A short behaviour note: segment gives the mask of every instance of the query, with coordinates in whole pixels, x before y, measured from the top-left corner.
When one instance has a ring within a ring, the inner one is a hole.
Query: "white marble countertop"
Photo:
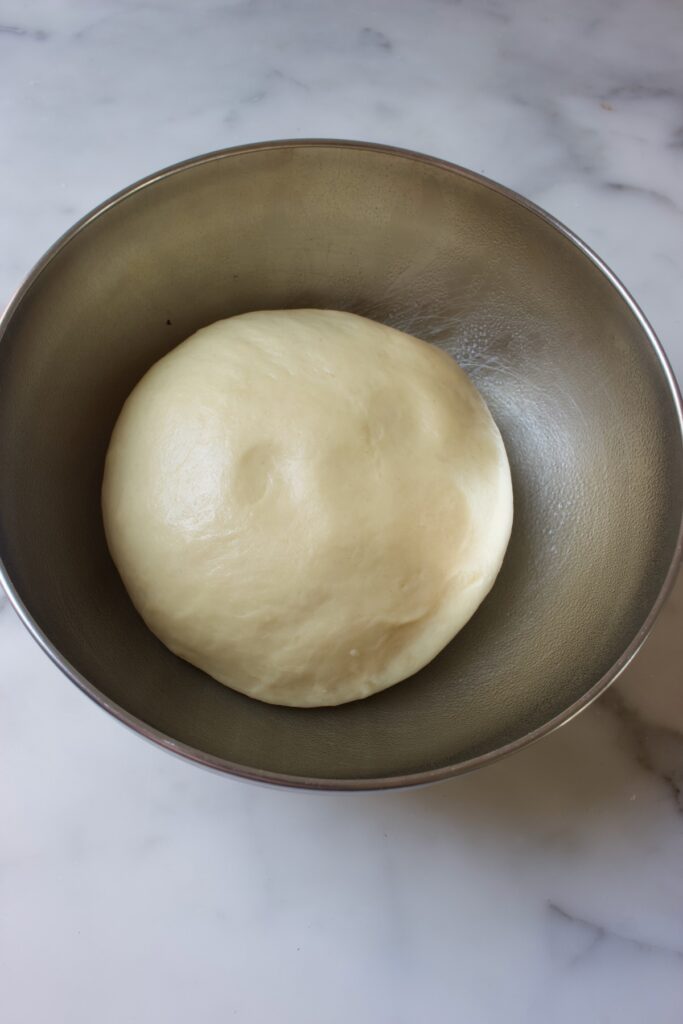
[[[605,698],[554,736],[486,771],[430,789],[381,795],[315,795],[265,790],[211,775],[145,744],[84,699],[39,652],[5,602],[0,615],[0,1009],[3,1024],[196,1022],[412,1024],[416,1022],[681,1024],[683,1002],[683,587],[678,587],[640,658]],[[346,0],[212,0],[0,0],[0,298],[8,296],[43,248],[95,203],[139,176],[204,150],[285,135],[355,137],[420,149],[477,169],[534,199],[572,227],[608,261],[644,306],[681,376],[683,370],[683,8],[672,0],[576,0],[565,5],[534,0]]]

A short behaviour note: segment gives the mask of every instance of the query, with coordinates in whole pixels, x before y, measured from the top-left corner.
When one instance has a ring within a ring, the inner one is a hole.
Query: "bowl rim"
[[[541,726],[493,750],[454,764],[395,776],[356,778],[319,778],[268,771],[229,761],[176,740],[145,722],[108,698],[64,657],[33,618],[14,585],[4,562],[0,557],[0,582],[18,616],[33,638],[56,666],[87,696],[116,719],[150,742],[184,759],[216,772],[252,782],[296,789],[338,791],[384,790],[420,786],[448,779],[490,764],[526,747],[571,721],[607,689],[631,662],[649,635],[655,620],[674,584],[683,554],[683,506],[676,543],[668,570],[652,607],[621,656],[581,697]],[[551,214],[513,190],[485,176],[452,162],[411,150],[390,145],[344,139],[304,137],[265,141],[220,149],[180,161],[144,177],[114,194],[87,213],[57,239],[32,268],[11,297],[0,319],[0,345],[12,318],[27,293],[47,266],[69,242],[98,217],[137,192],[192,167],[258,151],[273,149],[329,148],[352,149],[381,153],[431,166],[474,182],[521,206],[551,227],[576,247],[610,283],[638,322],[655,354],[668,385],[677,420],[679,457],[683,463],[683,409],[680,392],[672,368],[661,344],[648,320],[626,287],[602,259],[579,237]]]

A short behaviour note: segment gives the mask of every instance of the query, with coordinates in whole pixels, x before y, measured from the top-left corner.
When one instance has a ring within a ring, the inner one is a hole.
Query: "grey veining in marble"
[[[554,736],[484,772],[427,790],[362,797],[273,792],[214,777],[146,745],[102,714],[64,680],[22,630],[6,601],[0,603],[0,1013],[5,1024],[165,1021],[404,1024],[461,1021],[468,1024],[681,1023],[683,1016],[683,587],[680,583],[642,654],[606,698]],[[417,148],[471,167],[518,189],[566,222],[605,258],[637,296],[683,375],[683,7],[670,0],[578,0],[570,4],[532,0],[348,0],[233,0],[0,0],[0,296],[6,297],[55,237],[103,197],[152,170],[202,151],[265,138],[292,136],[353,137]]]

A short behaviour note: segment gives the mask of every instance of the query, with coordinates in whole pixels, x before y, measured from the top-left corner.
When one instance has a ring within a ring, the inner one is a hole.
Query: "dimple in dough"
[[[501,436],[481,395],[453,359],[436,347],[386,326],[349,313],[307,309],[248,313],[204,327],[154,365],[131,393],[115,426],[106,460],[102,500],[107,543],[132,601],[149,627],[171,650],[226,685],[265,702],[302,707],[340,704],[368,696],[407,678],[433,659],[470,618],[495,582],[509,540],[513,506],[509,466]]]

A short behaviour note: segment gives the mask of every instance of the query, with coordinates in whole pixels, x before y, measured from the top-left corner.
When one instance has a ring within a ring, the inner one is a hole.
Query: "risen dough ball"
[[[148,626],[172,651],[228,686],[266,702],[296,706],[334,705],[365,697],[410,676],[436,656],[470,618],[495,581],[509,539],[512,517],[511,479],[503,442],[485,403],[464,372],[441,350],[396,330],[351,314],[318,310],[253,312],[204,327],[152,367],[126,401],[110,441],[103,486],[104,521],[109,548],[130,596]]]

